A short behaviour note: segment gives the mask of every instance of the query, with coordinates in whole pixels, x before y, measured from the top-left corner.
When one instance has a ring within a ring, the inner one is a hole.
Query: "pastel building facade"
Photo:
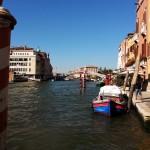
[[[139,0],[135,3],[136,5],[136,16],[135,20],[136,20],[135,28],[135,32],[133,33],[129,33],[126,38],[121,44],[119,47],[118,58],[118,63],[117,67],[120,73],[122,71],[121,67],[122,69],[123,67],[123,71],[134,71],[135,63],[137,56],[140,56],[140,60],[139,73],[144,79],[148,86],[147,85],[147,90],[150,90],[150,0]],[[120,59],[123,60],[121,63]],[[121,56],[120,54],[121,52]]]
[[[148,45],[147,36],[148,36],[147,32],[148,26],[147,27],[148,19],[148,0],[140,0],[135,4],[137,5],[136,14],[137,14],[136,17],[136,32],[138,40],[137,47],[137,51],[138,51],[137,53],[140,57],[141,61],[140,62],[140,72],[144,74],[144,77],[147,81],[148,77],[148,72],[146,71],[148,66],[147,59],[147,58],[149,54],[147,47]]]
[[[40,52],[40,50],[39,49],[35,50],[32,48],[26,47],[20,46],[22,47],[14,47],[10,48],[10,66],[9,64],[10,71],[13,71],[15,75],[22,76],[24,76],[31,80],[45,80],[50,78],[53,76],[52,71],[52,65],[51,67],[49,56],[44,52]]]
[[[119,47],[118,57],[118,61],[117,68],[120,72],[125,71],[126,55],[126,45],[127,41],[125,38]]]

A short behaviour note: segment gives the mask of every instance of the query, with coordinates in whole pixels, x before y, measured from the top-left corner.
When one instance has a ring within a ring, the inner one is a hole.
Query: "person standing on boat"
[[[135,95],[137,100],[138,95],[140,95],[142,101],[142,86],[143,80],[139,78],[138,77],[135,85]]]

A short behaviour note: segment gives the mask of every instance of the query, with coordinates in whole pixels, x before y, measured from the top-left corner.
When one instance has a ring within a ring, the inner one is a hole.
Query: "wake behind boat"
[[[117,86],[111,85],[107,85],[102,87],[101,86],[100,91],[97,97],[93,100],[92,105],[92,109],[93,107],[94,112],[99,113],[103,115],[105,115],[109,117],[115,116],[125,113],[127,110],[127,99],[128,101],[127,95],[123,93],[123,91]]]

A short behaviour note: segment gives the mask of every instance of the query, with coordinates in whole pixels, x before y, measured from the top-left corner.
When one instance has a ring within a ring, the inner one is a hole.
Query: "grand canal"
[[[43,82],[33,82],[15,83],[9,85],[9,103],[8,126],[8,150],[101,150],[146,150],[150,149],[150,129],[144,124],[133,110],[128,114],[110,119],[103,116],[97,115],[92,112],[91,105],[92,100],[99,93],[99,88],[95,86],[94,82],[87,82],[87,86],[86,91],[80,94],[79,87],[79,80],[73,81],[57,81],[53,82],[49,81]]]

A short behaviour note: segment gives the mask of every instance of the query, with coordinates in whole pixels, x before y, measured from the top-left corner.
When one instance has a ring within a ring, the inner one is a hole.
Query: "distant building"
[[[87,72],[92,72],[97,73],[98,71],[98,67],[90,65],[86,66],[85,66],[77,68],[76,71]]]
[[[90,66],[85,66],[77,68],[74,72],[78,72],[75,74],[74,75],[75,78],[79,78],[80,76],[80,74],[78,73],[83,72],[84,73],[88,72],[91,73],[89,72],[94,73],[98,73],[99,70],[98,67],[94,66],[92,66],[88,65]]]
[[[46,80],[52,78],[53,74],[52,73],[52,67],[50,63],[49,54],[48,55],[44,52],[40,52],[40,51],[38,48],[36,51],[32,48],[26,47],[27,46],[22,46],[20,47],[14,47],[10,48],[10,71],[13,71],[16,77],[17,76],[24,76],[31,80]]]
[[[117,66],[118,72],[122,72],[127,70],[129,71],[133,71],[135,66],[135,59],[137,56],[137,44],[135,40],[136,34],[137,33],[128,33],[127,37],[125,38],[119,47],[118,58],[118,64]]]
[[[126,70],[125,66],[126,60],[126,51],[127,47],[126,49],[127,41],[127,39],[124,39],[122,43],[121,43],[119,47],[118,58],[118,62],[117,66],[118,72],[121,72]]]

